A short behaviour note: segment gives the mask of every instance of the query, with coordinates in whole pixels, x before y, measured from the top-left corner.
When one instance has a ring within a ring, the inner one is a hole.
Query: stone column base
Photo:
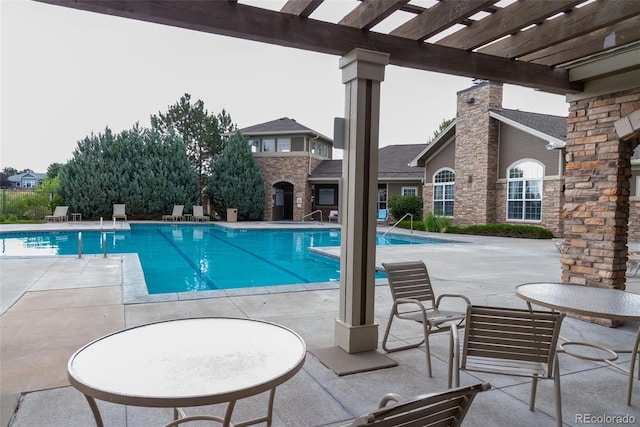
[[[376,324],[356,326],[347,325],[336,318],[335,325],[335,344],[344,350],[349,353],[356,353],[374,350],[377,350],[378,336],[378,325]]]

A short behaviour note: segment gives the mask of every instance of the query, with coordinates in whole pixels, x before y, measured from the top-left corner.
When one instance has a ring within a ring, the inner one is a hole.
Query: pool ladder
[[[406,213],[402,218],[394,223],[382,236],[383,238],[390,232],[404,219],[408,216],[410,216],[411,221],[410,222],[410,234],[413,234],[413,214],[409,213]]]
[[[302,222],[304,222],[305,218],[311,216],[312,216],[317,213],[320,213],[320,222],[323,223],[323,217],[322,212],[319,208],[318,210],[312,212],[308,214],[304,215],[301,221]]]

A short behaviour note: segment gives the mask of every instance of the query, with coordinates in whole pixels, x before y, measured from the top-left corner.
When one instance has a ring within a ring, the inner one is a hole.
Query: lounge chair
[[[382,223],[386,225],[388,222],[388,210],[386,209],[379,209],[378,212],[377,217],[377,221],[378,223]]]
[[[422,395],[407,401],[402,401],[399,395],[393,393],[385,395],[380,401],[378,410],[359,417],[343,427],[364,427],[368,426],[385,427],[410,426],[430,426],[453,427],[461,426],[464,419],[477,393],[491,389],[489,382],[476,384],[443,392]],[[385,406],[390,402],[398,402],[390,406]]]
[[[538,378],[554,379],[556,422],[558,427],[562,427],[562,414],[560,384],[560,375],[556,348],[564,313],[547,311],[477,306],[470,305],[467,309],[467,317],[462,348],[458,340],[458,333],[456,325],[451,326],[448,385],[459,387],[459,370],[532,378],[532,382],[529,409],[534,410]]]
[[[387,352],[391,352],[418,347],[424,343],[425,346],[428,374],[432,378],[430,355],[429,334],[443,332],[449,330],[449,326],[454,323],[462,324],[466,316],[466,310],[454,311],[439,309],[442,298],[458,298],[465,302],[466,306],[470,305],[470,301],[466,296],[458,294],[442,294],[436,299],[425,262],[420,261],[411,262],[382,263],[386,273],[393,300],[393,304],[382,343],[383,349]],[[390,348],[387,343],[393,321],[396,317],[403,320],[411,320],[422,324],[423,330],[423,339],[419,342],[398,347]]]
[[[203,210],[203,206],[193,206],[193,213],[192,217],[193,221],[199,222],[200,221],[209,221],[210,217],[204,214]]]
[[[168,215],[163,215],[162,218],[163,221],[180,221],[183,219],[183,215],[184,205],[174,205],[173,209],[172,214]]]
[[[335,221],[336,223],[338,222],[339,212],[338,210],[331,210],[328,217],[328,221],[330,222]]]
[[[113,207],[113,217],[112,215],[113,220],[122,219],[125,221],[127,220],[127,217],[125,209],[125,204],[114,204]]]
[[[46,222],[53,221],[62,221],[64,220],[68,222],[68,206],[56,206],[56,207],[53,214],[51,215],[47,215],[45,216],[45,220]]]

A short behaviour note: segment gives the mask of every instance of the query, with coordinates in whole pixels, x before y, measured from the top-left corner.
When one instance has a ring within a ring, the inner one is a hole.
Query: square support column
[[[342,226],[341,249],[340,300],[339,316],[335,324],[335,344],[349,353],[376,350],[378,342],[378,326],[374,321],[376,234],[376,205],[378,170],[380,82],[384,80],[385,66],[390,62],[388,54],[359,49],[355,49],[341,58],[339,65],[342,70],[342,81],[345,85],[345,127],[342,175],[341,210]]]

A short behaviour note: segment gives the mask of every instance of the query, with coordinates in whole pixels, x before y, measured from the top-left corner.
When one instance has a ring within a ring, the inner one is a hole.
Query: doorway
[[[293,203],[294,199],[293,194],[294,188],[293,184],[286,182],[279,182],[273,185],[272,219],[275,221],[282,220],[293,220]]]

